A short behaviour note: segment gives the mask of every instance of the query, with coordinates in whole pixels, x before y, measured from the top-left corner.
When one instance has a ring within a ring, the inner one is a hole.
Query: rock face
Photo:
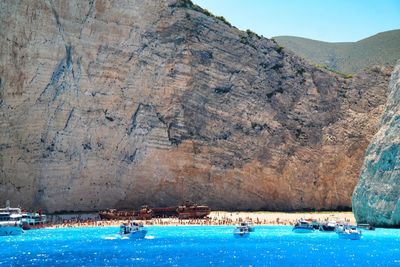
[[[357,221],[377,226],[390,227],[400,227],[400,60],[398,63],[392,75],[389,87],[389,93],[387,106],[381,121],[379,132],[374,137],[367,150],[365,160],[362,169],[359,182],[353,194],[353,208]]]
[[[0,5],[0,126],[0,204],[7,199],[26,208],[40,207],[49,211],[136,207],[143,205],[174,205],[184,200],[208,204],[214,209],[254,209],[277,210],[328,209],[349,208],[365,150],[375,132],[384,107],[389,74],[388,70],[376,68],[350,79],[345,79],[307,64],[272,41],[249,32],[242,32],[185,1],[168,0],[160,1],[127,0],[115,1],[96,0],[86,1],[3,1]]]

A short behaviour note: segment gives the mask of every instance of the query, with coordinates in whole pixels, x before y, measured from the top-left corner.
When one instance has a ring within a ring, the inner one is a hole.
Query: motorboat
[[[120,230],[119,233],[121,236],[122,237],[127,237],[131,239],[143,239],[147,233],[147,230],[145,230],[143,225],[142,223],[132,222],[128,224],[123,224],[120,226]]]
[[[7,201],[6,208],[1,208],[0,211],[0,236],[21,235],[23,232],[21,219],[22,217],[20,208],[11,208],[9,202],[10,201]]]
[[[375,230],[375,227],[369,224],[357,224],[358,229],[359,228],[362,228],[366,230],[373,230],[371,231]]]
[[[337,233],[340,239],[344,239],[357,240],[361,239],[362,235],[362,231],[356,228],[358,227],[355,226],[345,226],[342,231],[337,231]]]
[[[247,226],[243,226],[239,225],[238,227],[237,225],[234,231],[234,236],[238,238],[243,237],[248,237],[250,234],[249,227]]]
[[[241,222],[239,226],[243,227],[247,227],[249,232],[254,232],[255,230],[254,224],[251,222],[247,222],[247,221],[245,222]]]
[[[335,221],[328,221],[321,223],[319,230],[322,231],[335,231],[337,224],[337,222]]]
[[[303,220],[306,221],[312,226],[314,230],[319,230],[320,228],[320,223],[315,219],[310,218]]]
[[[310,233],[314,231],[314,227],[313,226],[309,221],[303,220],[299,220],[295,225],[292,230],[293,232],[298,233]]]

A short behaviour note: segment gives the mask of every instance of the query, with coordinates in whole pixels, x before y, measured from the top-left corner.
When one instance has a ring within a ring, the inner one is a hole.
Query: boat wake
[[[106,240],[115,240],[120,238],[120,236],[119,235],[116,235],[112,236],[107,236],[103,238]]]
[[[118,239],[122,240],[126,240],[130,239],[129,236],[124,236],[117,235],[113,236],[107,236],[102,239],[109,240],[116,240]],[[155,239],[155,236],[147,236],[143,238],[146,239],[150,240]]]

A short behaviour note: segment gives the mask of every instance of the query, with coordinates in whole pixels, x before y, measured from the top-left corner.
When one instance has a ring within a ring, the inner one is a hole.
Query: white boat
[[[243,226],[239,225],[238,227],[237,225],[234,231],[234,236],[238,238],[243,237],[247,237],[251,234],[250,233],[248,226]]]
[[[249,232],[254,232],[255,230],[254,224],[251,222],[241,222],[239,226],[246,227],[247,227]]]
[[[10,208],[9,201],[7,201],[6,208],[1,208],[0,211],[0,236],[19,235],[23,233],[22,225],[21,220],[22,216],[21,215],[21,210],[18,208]]]
[[[22,219],[21,218],[22,226],[23,230],[27,230],[41,228],[45,226],[47,222],[46,215],[42,214],[40,210],[39,212],[23,212],[21,213]]]
[[[357,227],[355,226],[346,226],[342,229],[344,230],[337,231],[337,233],[340,239],[344,239],[357,240],[361,239],[362,235],[362,234],[361,230],[357,229]]]
[[[128,224],[123,224],[120,226],[120,230],[119,235],[120,233],[121,237],[128,237],[131,239],[140,239],[144,238],[147,233],[147,230],[144,229],[143,224],[134,222],[132,222]]]
[[[314,227],[313,226],[309,221],[301,220],[297,222],[293,228],[292,231],[296,233],[310,233],[314,231]]]
[[[348,224],[346,223],[337,223],[337,224],[334,231],[337,233],[343,232],[346,227],[348,227]]]

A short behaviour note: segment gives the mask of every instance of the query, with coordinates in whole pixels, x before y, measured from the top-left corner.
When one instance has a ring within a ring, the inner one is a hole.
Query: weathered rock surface
[[[378,132],[373,139],[367,150],[365,159],[360,176],[359,182],[353,194],[353,209],[357,221],[377,226],[390,227],[400,227],[400,62],[399,60],[392,75],[389,87],[389,92],[387,106],[381,121],[380,128]]]
[[[377,68],[348,80],[309,65],[269,40],[231,27],[222,21],[195,10],[187,1],[98,0],[84,1],[2,1],[0,5],[0,189],[0,204],[8,199],[27,208],[40,207],[49,211],[136,207],[143,205],[174,205],[183,200],[189,200],[210,205],[213,209],[259,209],[272,210],[339,209],[351,206],[351,196],[358,177],[365,150],[375,132],[385,104],[389,71]]]

